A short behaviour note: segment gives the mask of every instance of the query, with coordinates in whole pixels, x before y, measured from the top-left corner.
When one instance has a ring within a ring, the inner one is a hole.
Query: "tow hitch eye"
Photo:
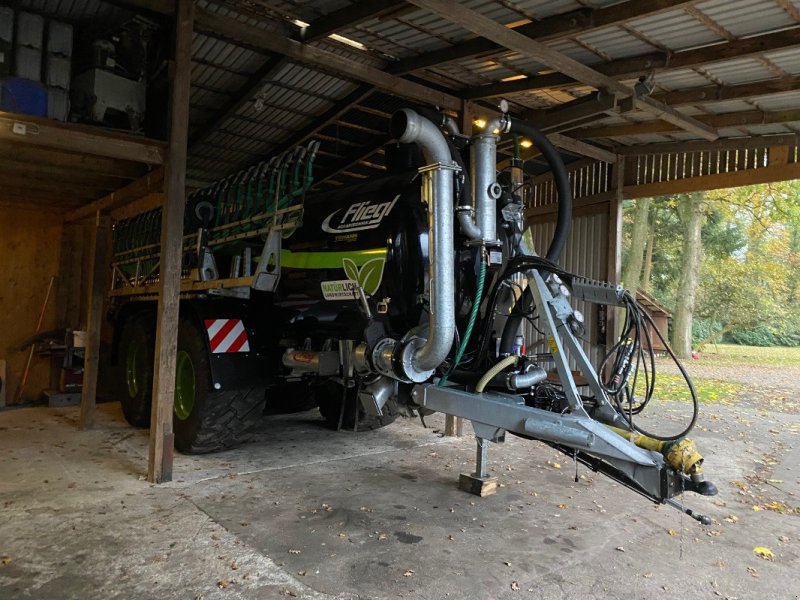
[[[707,496],[715,496],[718,491],[715,485],[711,482],[706,480],[702,470],[703,458],[698,451],[694,442],[690,439],[686,438],[672,442],[666,442],[633,432],[618,428],[609,426],[610,429],[639,447],[661,453],[667,465],[676,472],[686,476],[683,486],[684,491],[690,491]]]

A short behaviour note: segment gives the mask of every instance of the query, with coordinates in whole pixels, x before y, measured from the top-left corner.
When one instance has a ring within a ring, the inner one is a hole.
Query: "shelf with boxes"
[[[72,65],[73,35],[73,25],[56,20],[46,19],[42,15],[0,6],[0,107],[3,111],[51,118],[63,121],[68,119],[70,106],[69,95]]]

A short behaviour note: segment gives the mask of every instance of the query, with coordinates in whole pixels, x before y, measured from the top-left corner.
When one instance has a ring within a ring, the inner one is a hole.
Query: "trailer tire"
[[[120,337],[116,382],[117,392],[125,418],[130,425],[142,428],[150,426],[150,422],[153,374],[153,360],[155,341],[154,323],[147,315],[142,314],[129,317],[124,322]]]
[[[347,389],[347,394],[343,398],[343,387],[335,381],[328,381],[317,387],[315,395],[318,403],[320,412],[328,427],[335,430],[339,428],[341,415],[341,431],[363,431],[379,429],[388,425],[396,420],[397,415],[390,412],[387,405],[384,415],[380,417],[366,414],[358,402],[357,387]],[[345,403],[344,411],[342,414],[342,403],[343,399]],[[358,418],[358,423],[355,427],[356,414]]]
[[[190,318],[182,318],[179,323],[173,430],[175,438],[175,448],[182,452],[192,454],[203,454],[232,448],[241,444],[246,433],[261,420],[264,404],[265,387],[260,386],[238,389],[213,390],[206,333]]]

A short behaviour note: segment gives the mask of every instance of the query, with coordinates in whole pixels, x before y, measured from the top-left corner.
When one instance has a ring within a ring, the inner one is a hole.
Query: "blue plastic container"
[[[42,117],[48,117],[48,90],[41,82],[12,77],[3,80],[0,86],[0,110],[10,112]]]

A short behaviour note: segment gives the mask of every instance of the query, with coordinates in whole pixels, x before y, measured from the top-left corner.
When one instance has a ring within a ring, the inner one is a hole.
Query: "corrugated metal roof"
[[[629,27],[643,34],[648,38],[665,47],[674,51],[697,47],[721,41],[723,39],[685,11],[677,10],[652,15],[636,19],[629,22]]]
[[[800,74],[800,47],[794,47],[778,51],[765,53],[764,57],[783,70],[791,74]],[[800,30],[797,35],[800,36]]]
[[[320,162],[332,171],[343,156],[354,157],[361,146],[368,151],[385,132],[386,115],[408,102],[377,92],[360,99],[369,110],[342,109],[337,121],[324,123],[319,119],[364,84],[345,74],[328,72],[325,65],[309,66],[285,60],[264,84],[251,89],[251,78],[275,57],[224,38],[197,33],[193,39],[192,90],[190,120],[195,133],[214,121],[235,102],[240,105],[234,114],[192,148],[189,166],[191,178],[209,178],[236,170],[296,140],[299,131],[318,129],[323,140]],[[726,36],[680,6],[630,20],[624,27],[612,24],[547,40],[546,45],[583,64],[598,66],[607,62],[657,53],[660,47],[675,51],[723,43]],[[474,39],[476,34],[423,9],[402,5],[398,10],[353,24],[338,33],[366,45],[364,51],[327,38],[311,43],[315,47],[363,65],[385,70],[393,59],[416,56]],[[800,74],[800,28],[797,47],[769,52],[765,55],[775,68],[754,57],[724,59],[690,68],[658,68],[654,76],[659,90],[679,91],[716,83],[729,86],[779,77],[775,67],[790,74]],[[229,17],[263,31],[265,36],[294,36],[299,30],[292,18],[310,22],[353,4],[353,0],[198,0],[198,6],[213,14]],[[461,89],[497,83],[521,75],[531,76],[549,69],[538,59],[503,49],[477,57],[466,57],[417,73],[417,80],[457,93]],[[735,38],[760,34],[798,25],[776,0],[703,0],[692,5]],[[571,11],[615,5],[621,0],[464,0],[458,3],[502,24],[542,19]],[[701,108],[685,105],[677,109],[687,115],[717,114],[753,110],[778,111],[800,108],[800,91],[706,104]],[[88,19],[106,16],[127,17],[130,13],[98,0],[20,0],[23,7],[70,19]],[[535,89],[508,96],[518,110],[552,108],[593,91],[589,86],[577,83],[552,89]],[[669,135],[647,134],[617,138],[613,142],[627,144],[696,139],[694,133],[678,132]],[[653,122],[658,117],[638,110],[629,114],[595,119],[595,124],[618,125]],[[758,135],[790,130],[783,123],[720,130],[722,137],[750,132]],[[349,170],[362,175],[372,173],[374,169],[356,165]],[[799,9],[800,0],[791,0]]]
[[[81,21],[89,19],[104,20],[102,19],[124,20],[132,17],[133,13],[112,4],[98,0],[19,0],[13,4],[15,8],[41,13],[52,17],[59,18],[69,21]]]
[[[774,75],[765,64],[754,58],[741,58],[723,61],[705,65],[697,70],[706,74],[714,81],[729,85],[760,81],[773,78]]]
[[[726,101],[707,103],[703,105],[703,108],[708,111],[715,114],[722,114],[736,112],[753,110],[753,105],[743,100],[728,100]]]
[[[578,35],[576,38],[601,51],[612,59],[617,59],[629,56],[644,54],[654,51],[654,47],[637,38],[630,33],[619,27],[608,27]]]
[[[714,83],[707,77],[695,70],[689,69],[680,69],[669,71],[661,71],[656,74],[654,80],[660,86],[668,90],[680,90],[710,85],[708,84]]]
[[[800,107],[800,90],[789,92],[764,96],[758,96],[753,98],[753,103],[762,110],[771,111],[786,110]]]
[[[744,37],[755,33],[775,30],[798,25],[774,0],[709,0],[696,4],[697,8],[736,37]]]

